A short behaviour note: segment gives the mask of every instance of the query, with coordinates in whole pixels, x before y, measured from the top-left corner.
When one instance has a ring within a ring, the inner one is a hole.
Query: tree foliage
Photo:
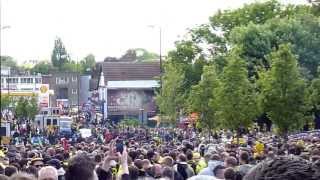
[[[25,108],[27,112],[27,118],[30,120],[34,120],[36,115],[37,115],[38,111],[39,111],[36,97],[33,97],[29,100],[25,100],[28,102],[26,107]]]
[[[159,60],[159,55],[155,53],[147,51],[146,49],[141,48],[138,48],[134,49],[136,53],[136,55],[137,61],[141,62],[148,61],[154,61]]]
[[[215,67],[213,66],[204,66],[202,77],[200,81],[197,85],[192,86],[192,89],[189,97],[190,107],[191,112],[196,112],[200,114],[200,123],[201,127],[206,128],[204,129],[212,130],[217,124],[215,116],[216,109],[212,105],[212,104],[215,100],[215,98],[214,89],[218,87],[218,84],[217,75],[215,71]]]
[[[255,118],[257,114],[257,107],[255,99],[256,97],[256,93],[253,86],[248,79],[248,72],[246,66],[245,61],[239,57],[235,51],[229,55],[228,59],[228,63],[220,77],[220,82],[218,86],[215,91],[217,98],[214,106],[217,108],[217,116],[220,123],[224,128],[229,128],[235,130],[241,127],[248,127],[252,123]]]
[[[308,5],[284,5],[275,0],[247,4],[240,8],[231,10],[221,11],[210,17],[210,23],[201,25],[188,31],[184,38],[175,44],[175,49],[169,52],[166,59],[166,66],[163,81],[164,85],[161,90],[162,96],[158,94],[157,101],[161,112],[175,120],[180,116],[192,111],[198,111],[201,115],[201,122],[209,123],[203,126],[210,127],[220,125],[226,128],[236,129],[240,126],[249,126],[258,113],[267,113],[279,128],[281,132],[288,131],[300,127],[302,121],[306,120],[304,104],[306,100],[304,93],[305,89],[303,78],[310,80],[316,78],[316,70],[320,63],[320,30],[318,4]],[[319,99],[317,95],[318,81],[314,80],[310,88],[310,99]],[[206,65],[213,65],[218,83],[210,82],[212,72],[207,69]],[[285,54],[286,47],[281,44],[291,44],[290,49],[291,56],[285,57],[279,56]],[[288,69],[279,71],[281,62],[286,64],[288,60]],[[287,96],[283,97],[282,89],[288,88]],[[261,93],[258,107],[255,98]],[[256,78],[261,86],[261,89],[257,88],[255,82]],[[298,65],[291,59],[297,59]],[[318,104],[314,100],[311,104]],[[288,119],[292,120],[288,126]],[[214,93],[209,93],[211,88]],[[291,103],[295,104],[293,109]],[[289,72],[290,76],[286,77]]]
[[[1,111],[2,111],[7,108],[9,107],[9,106],[12,102],[12,98],[9,96],[5,95],[1,95],[0,107]]]
[[[35,116],[38,112],[38,106],[37,102],[36,97],[33,97],[30,99],[24,97],[20,97],[16,105],[15,110],[15,114],[18,118],[20,121],[27,120],[34,120]]]
[[[88,54],[84,59],[80,61],[81,66],[81,70],[83,73],[86,72],[91,72],[92,68],[94,67],[96,62],[95,60],[95,56],[92,54]]]
[[[178,69],[173,66],[171,63],[165,65],[165,75],[161,78],[163,79],[162,90],[157,94],[156,101],[161,113],[167,115],[172,123],[175,123],[179,115],[183,100],[183,94],[184,92],[182,87],[183,85],[184,74]]]
[[[67,63],[69,62],[69,58],[70,59],[66,49],[61,39],[62,38],[56,38],[54,44],[54,48],[51,57],[51,61],[54,67],[60,68],[59,69],[59,70]]]
[[[312,106],[314,111],[317,113],[319,113],[320,111],[320,78],[317,78],[313,80],[309,88],[309,93],[310,93],[308,97],[309,97],[309,101],[311,106]]]
[[[46,61],[42,61],[37,64],[30,70],[32,74],[36,73],[45,74],[49,74],[50,71],[55,70],[55,69],[51,63]]]
[[[1,64],[2,66],[13,67],[11,68],[17,67],[17,63],[16,62],[12,57],[8,56],[1,56]]]
[[[26,108],[28,104],[28,102],[25,98],[21,97],[20,97],[16,105],[15,112],[15,114],[20,121],[25,119],[28,118],[28,113]]]
[[[303,116],[305,109],[305,83],[301,76],[299,72],[297,60],[295,56],[292,53],[289,45],[280,45],[278,50],[271,53],[270,57],[271,65],[271,70],[264,73],[262,73],[262,78],[260,79],[261,87],[261,91],[260,104],[262,108],[268,115],[278,128],[280,133],[285,134],[292,130],[301,128],[303,122]]]
[[[319,18],[307,13],[306,15],[300,15],[290,19],[282,19],[276,18],[268,21],[264,24],[260,25],[252,24],[252,23],[246,26],[237,27],[231,32],[230,39],[233,45],[241,47],[243,51],[241,55],[248,61],[248,67],[251,76],[256,75],[258,70],[262,68],[269,68],[270,64],[267,60],[267,56],[274,48],[278,49],[281,43],[292,43],[293,52],[298,56],[298,61],[302,68],[306,69],[305,77],[311,79],[316,75],[317,67],[320,63],[320,52],[317,47],[320,47],[320,30]]]
[[[81,72],[83,69],[81,64],[74,61],[70,61],[70,62],[65,63],[61,68],[62,71],[69,72]]]
[[[1,56],[1,66],[8,67],[10,67],[10,73],[12,74],[17,73],[24,69],[23,67],[19,66],[18,65],[15,59],[14,59],[10,56]]]

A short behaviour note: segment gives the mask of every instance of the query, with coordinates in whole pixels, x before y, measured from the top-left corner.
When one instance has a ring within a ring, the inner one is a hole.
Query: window
[[[26,83],[26,78],[21,78],[20,81],[22,83]]]
[[[27,80],[28,83],[33,83],[33,78],[28,78],[28,82]]]
[[[55,110],[53,110],[53,114],[59,114],[59,110],[57,109]]]
[[[4,78],[1,78],[1,83],[4,83]]]
[[[57,125],[57,119],[53,119],[53,125]]]
[[[69,78],[67,77],[56,77],[56,84],[67,84],[69,82]]]
[[[77,81],[77,76],[72,76],[72,80],[73,82]]]
[[[20,82],[23,83],[30,83],[28,84],[33,83],[33,78],[20,78]]]
[[[18,83],[18,78],[10,78],[8,79],[9,83]]]
[[[68,99],[68,88],[59,88],[57,92],[57,99]]]
[[[77,94],[77,89],[72,89],[72,94]]]
[[[35,78],[35,82],[38,84],[42,83],[42,79],[40,78]]]
[[[51,125],[51,119],[47,119],[47,125]]]

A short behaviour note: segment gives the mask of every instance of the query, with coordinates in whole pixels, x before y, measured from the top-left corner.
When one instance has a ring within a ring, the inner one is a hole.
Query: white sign
[[[39,89],[39,103],[40,107],[49,107],[49,84],[41,84],[41,85]]]
[[[82,138],[87,138],[92,136],[91,129],[81,129],[79,130]]]

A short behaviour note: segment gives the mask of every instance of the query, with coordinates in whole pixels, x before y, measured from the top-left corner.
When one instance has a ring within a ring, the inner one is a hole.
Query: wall
[[[80,81],[81,79],[80,86],[80,103],[81,105],[88,102],[88,98],[90,97],[89,87],[91,76],[89,75],[83,75],[81,76],[80,77]]]

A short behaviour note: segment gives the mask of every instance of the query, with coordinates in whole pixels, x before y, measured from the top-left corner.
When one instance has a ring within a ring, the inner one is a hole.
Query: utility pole
[[[80,109],[79,105],[80,99],[80,70],[79,65],[80,65],[78,61],[78,57],[77,60],[77,104],[78,118],[79,122],[80,120]]]

